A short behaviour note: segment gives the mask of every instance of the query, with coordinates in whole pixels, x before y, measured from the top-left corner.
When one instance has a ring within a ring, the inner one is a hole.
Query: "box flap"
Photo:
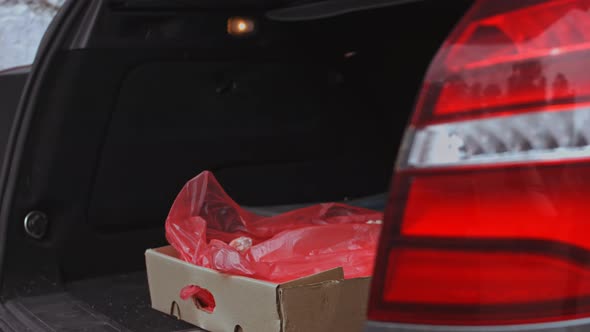
[[[355,332],[362,331],[366,316],[370,278],[356,278],[354,279],[326,280],[318,283],[297,285],[292,287],[279,287],[279,294],[282,323],[282,332],[288,332],[304,331],[311,332],[336,331],[341,332]]]
[[[340,286],[343,280],[329,280],[318,283],[284,288],[279,288],[280,307],[282,320],[282,332],[293,332],[300,331],[313,332],[334,331],[334,322],[340,317],[337,317],[341,288]]]
[[[343,269],[340,267],[318,273],[310,276],[304,277],[294,280],[280,284],[279,287],[283,288],[294,287],[302,285],[318,283],[323,281],[330,280],[341,280],[344,278]]]
[[[340,297],[336,314],[336,317],[341,317],[332,322],[331,331],[346,332],[355,332],[362,331],[367,318],[366,315],[367,311],[370,285],[371,278],[367,277],[367,278],[346,279],[341,285]]]

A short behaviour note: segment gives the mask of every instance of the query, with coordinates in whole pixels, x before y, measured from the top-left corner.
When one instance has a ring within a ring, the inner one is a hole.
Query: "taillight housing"
[[[478,0],[455,29],[436,56],[429,69],[398,159],[389,205],[386,213],[371,294],[370,320],[405,323],[447,325],[498,325],[536,323],[590,317],[590,0]]]

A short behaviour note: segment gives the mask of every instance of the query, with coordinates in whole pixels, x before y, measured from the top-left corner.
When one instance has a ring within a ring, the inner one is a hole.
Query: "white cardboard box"
[[[213,332],[322,332],[326,331],[345,332],[360,332],[365,320],[366,304],[368,297],[369,278],[343,279],[342,268],[335,269],[285,283],[279,284],[243,277],[224,274],[179,260],[174,249],[169,246],[146,251],[146,261],[151,299],[153,308]],[[179,296],[181,289],[188,285],[196,285],[210,291],[215,298],[216,306],[212,313],[198,309],[192,300],[182,300]]]

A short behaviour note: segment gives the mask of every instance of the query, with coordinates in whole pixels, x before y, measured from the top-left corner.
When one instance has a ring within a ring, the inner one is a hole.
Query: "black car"
[[[367,331],[585,331],[590,323],[590,234],[587,227],[590,142],[590,77],[585,71],[590,59],[590,1],[584,0],[319,0],[67,0],[47,32],[32,67],[0,73],[0,162],[0,263],[1,287],[0,331],[185,331],[198,329],[150,309],[143,251],[166,244],[163,224],[174,197],[186,181],[204,170],[211,170],[237,202],[259,212],[271,213],[316,202],[339,201],[386,211],[368,311]]]

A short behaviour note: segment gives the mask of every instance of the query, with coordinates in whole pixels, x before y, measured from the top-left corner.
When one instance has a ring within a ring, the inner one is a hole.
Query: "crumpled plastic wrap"
[[[317,204],[270,217],[259,216],[242,208],[227,195],[212,173],[206,171],[189,181],[183,188],[175,200],[166,221],[166,237],[170,244],[176,249],[183,260],[201,266],[217,270],[221,272],[275,282],[284,282],[342,266],[346,278],[371,276],[381,224],[374,222],[382,219],[382,212],[336,203]]]

